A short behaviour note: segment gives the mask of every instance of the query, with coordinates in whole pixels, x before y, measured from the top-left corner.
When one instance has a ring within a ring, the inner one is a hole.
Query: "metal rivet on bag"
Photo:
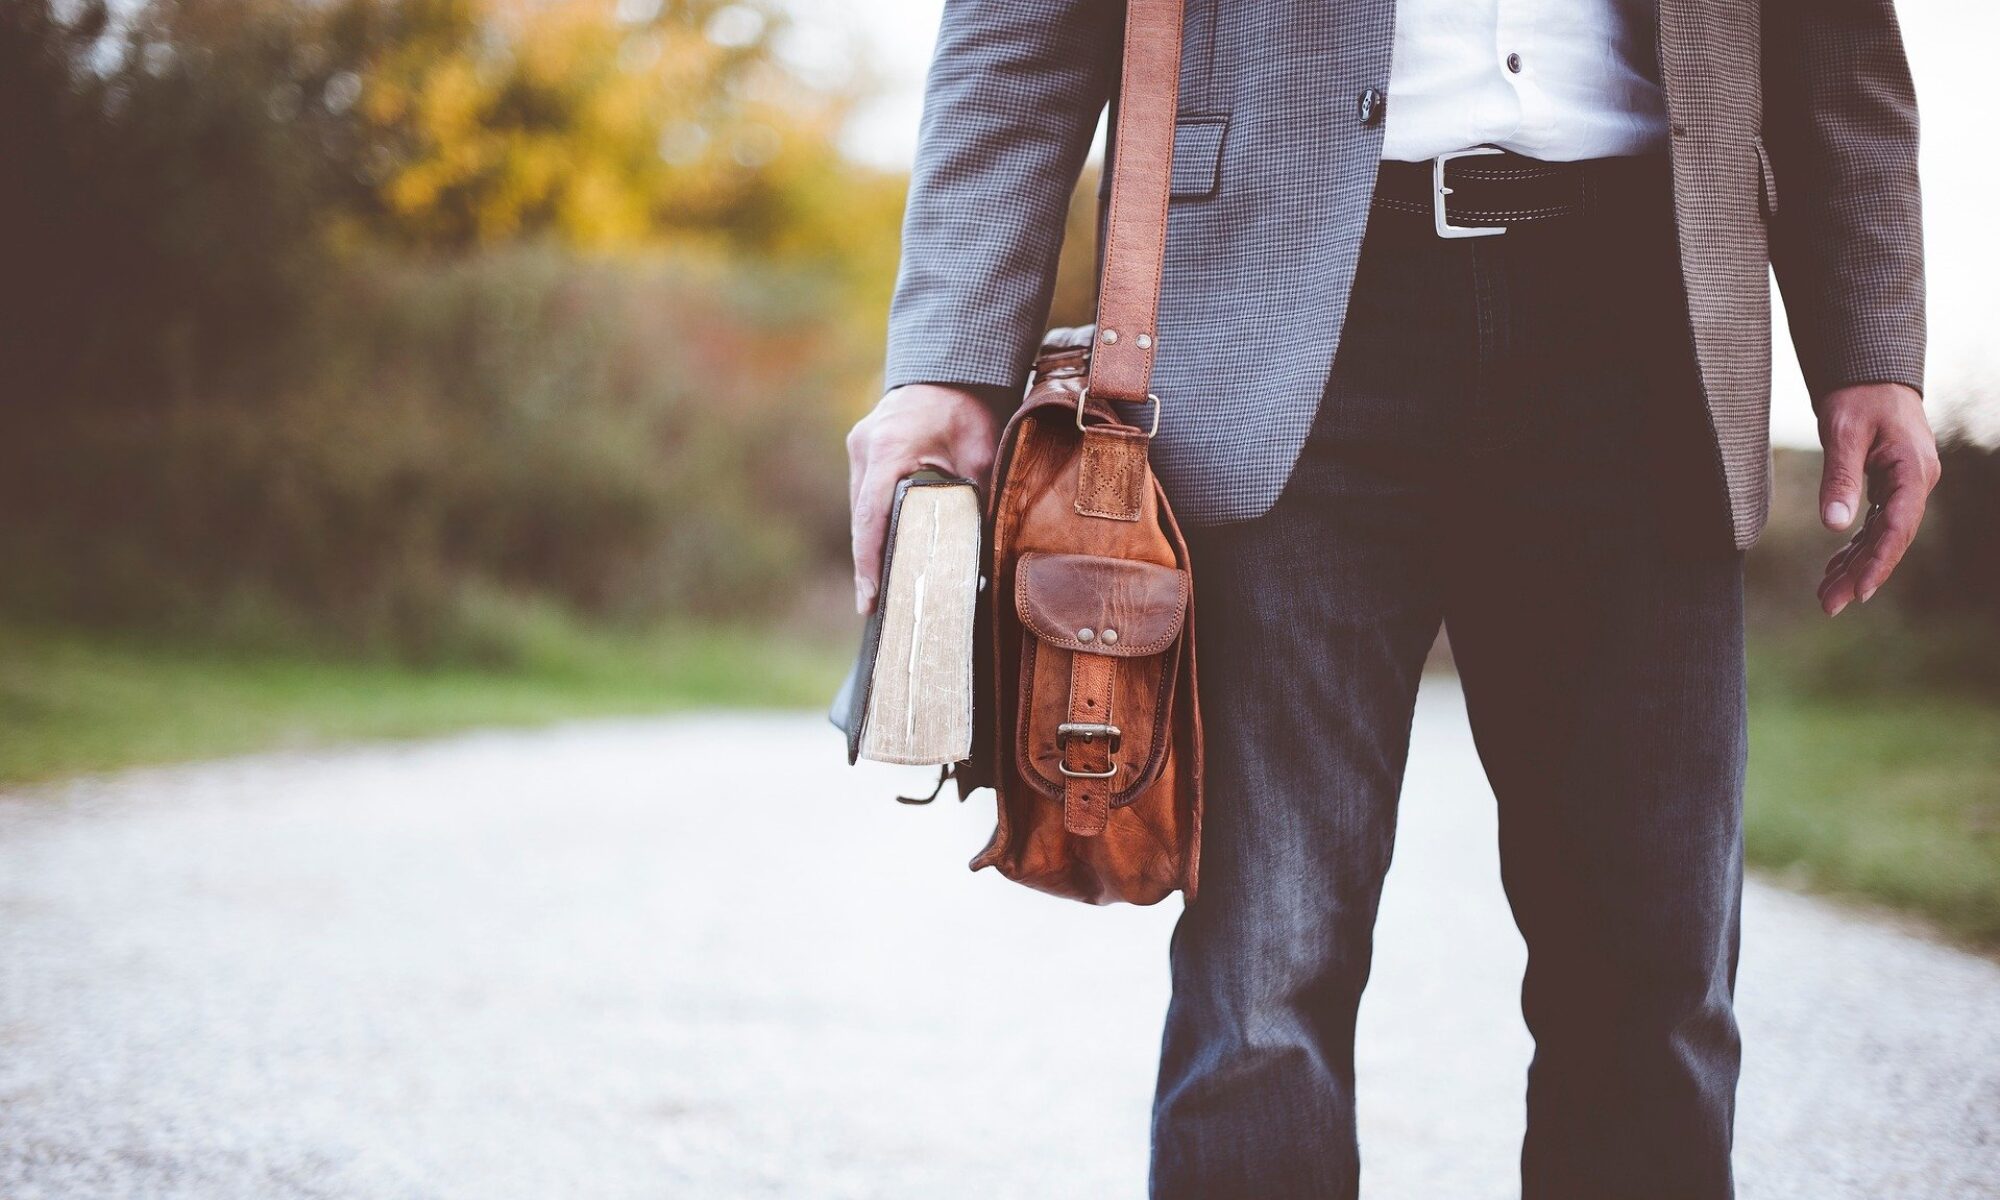
[[[1101,635],[1101,639],[1104,644],[1115,644],[1118,639],[1118,634],[1116,630],[1111,628],[1106,628]]]
[[[1139,334],[1136,340],[1138,347],[1142,349],[1150,349],[1153,343],[1153,339],[1147,334]]]
[[[1093,629],[1085,627],[1077,630],[1076,637],[1079,642],[1087,642],[1092,641],[1095,635]]]
[[[1107,344],[1115,344],[1118,340],[1118,333],[1112,329],[1107,329],[1102,332],[1102,341]]]

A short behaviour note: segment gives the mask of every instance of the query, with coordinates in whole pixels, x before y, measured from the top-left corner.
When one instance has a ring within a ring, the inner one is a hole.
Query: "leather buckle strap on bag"
[[[997,800],[994,838],[972,863],[1041,890],[1084,901],[1153,903],[1180,889],[1192,896],[1198,885],[1202,753],[1187,547],[1147,455],[1162,407],[1150,391],[1167,221],[1180,52],[1181,0],[1129,0],[1097,324],[1050,331],[1023,401],[1003,432],[994,472],[987,538],[989,585],[981,597],[979,649],[983,676],[975,716],[975,755],[958,774],[961,788],[993,786]],[[1151,402],[1149,428],[1126,423],[1111,401]]]

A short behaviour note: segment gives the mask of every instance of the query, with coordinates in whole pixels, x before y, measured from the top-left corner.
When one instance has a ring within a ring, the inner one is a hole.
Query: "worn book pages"
[[[905,492],[887,551],[887,575],[881,593],[881,627],[860,747],[860,757],[890,763],[937,765],[966,759],[972,743],[973,625],[979,574],[980,513],[977,491],[969,486],[913,486]]]

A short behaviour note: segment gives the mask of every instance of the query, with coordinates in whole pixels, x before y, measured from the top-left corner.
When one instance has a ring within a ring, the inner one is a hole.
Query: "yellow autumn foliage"
[[[862,233],[871,272],[892,252],[900,181],[876,178],[841,159],[833,143],[851,96],[803,82],[772,53],[780,15],[762,6],[704,0],[671,0],[648,14],[643,4],[590,0],[543,3],[413,0],[439,6],[428,34],[395,40],[362,73],[359,115],[383,165],[372,185],[377,204],[371,232],[397,242],[439,249],[470,248],[541,235],[589,251],[665,243],[822,257]]]

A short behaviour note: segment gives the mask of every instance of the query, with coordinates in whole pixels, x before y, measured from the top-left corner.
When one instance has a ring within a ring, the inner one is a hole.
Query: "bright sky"
[[[1977,0],[1900,0],[1898,5],[1922,109],[1931,349],[1928,369],[1933,411],[1940,417],[1962,416],[1986,441],[2000,441],[2000,352],[1989,332],[2000,325],[2000,290],[1993,281],[2000,262],[1990,220],[1982,209],[2000,182],[1991,119],[1992,46],[2000,43],[2000,6]],[[848,150],[860,159],[888,166],[907,167],[914,150],[924,77],[943,0],[789,0],[796,21],[792,57],[835,73],[859,65],[877,84],[878,96],[862,108],[846,133]],[[1813,419],[1787,340],[1780,335],[1774,348],[1774,436],[1783,443],[1817,445]],[[1974,401],[1970,391],[1983,386],[1985,397]]]

